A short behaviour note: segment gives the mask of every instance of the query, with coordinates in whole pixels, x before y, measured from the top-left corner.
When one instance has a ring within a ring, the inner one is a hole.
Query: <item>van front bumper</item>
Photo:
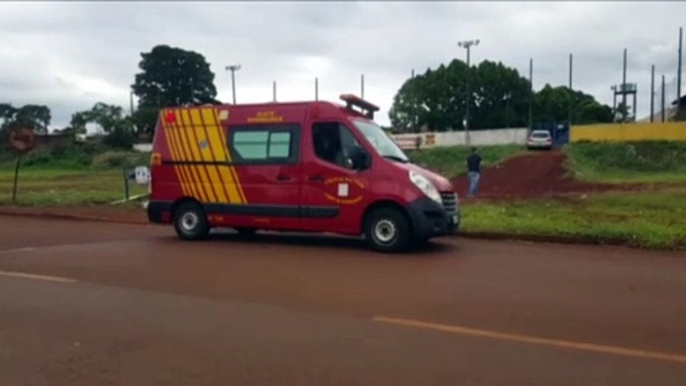
[[[411,218],[414,237],[419,240],[428,239],[434,237],[443,236],[456,233],[459,229],[461,217],[458,203],[455,211],[446,211],[444,206],[426,197],[422,197],[408,205],[408,211]]]

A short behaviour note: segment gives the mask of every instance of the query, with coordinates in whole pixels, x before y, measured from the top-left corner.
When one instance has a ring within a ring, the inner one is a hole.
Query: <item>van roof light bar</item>
[[[353,110],[353,106],[358,107],[366,112],[366,116],[372,120],[374,116],[374,112],[379,111],[379,107],[352,94],[341,94],[340,99],[346,102],[346,108],[352,110]]]

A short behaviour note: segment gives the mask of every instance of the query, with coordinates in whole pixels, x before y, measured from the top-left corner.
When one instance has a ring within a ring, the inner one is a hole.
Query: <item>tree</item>
[[[507,67],[500,62],[484,61],[477,66],[469,68],[461,60],[454,60],[447,66],[441,65],[435,70],[428,69],[426,73],[407,80],[397,93],[389,113],[391,121],[396,131],[407,132],[425,127],[432,131],[443,131],[451,129],[463,130],[463,120],[466,116],[466,83],[469,79],[471,97],[470,112],[470,126],[471,130],[527,126],[529,118],[530,82],[521,76],[516,69]],[[546,85],[543,89],[533,95],[533,122],[563,122],[569,119],[571,102],[571,118],[573,123],[582,124],[612,122],[612,109],[608,106],[602,105],[591,96],[580,91],[572,91],[563,86],[557,87]]]
[[[73,130],[79,133],[86,133],[86,125],[89,123],[96,123],[102,128],[105,133],[111,133],[124,119],[123,108],[116,106],[98,102],[89,110],[78,112],[72,115],[70,125]]]
[[[435,70],[428,69],[426,73],[406,81],[394,98],[394,102],[389,114],[392,123],[395,128],[402,131],[409,131],[413,127],[424,126],[433,131],[444,131],[450,129],[463,129],[463,120],[466,116],[466,104],[467,80],[469,80],[471,97],[470,112],[470,127],[474,129],[483,129],[525,124],[528,112],[529,82],[520,76],[516,69],[508,68],[501,63],[486,61],[475,67],[469,68],[461,60],[454,60],[447,66],[441,65]]]
[[[15,108],[10,104],[0,104],[0,119],[2,119],[2,128],[5,130],[21,126],[25,126],[35,131],[36,133],[43,134],[47,133],[51,118],[51,114],[50,110],[47,106],[39,105],[26,105],[19,108]]]
[[[135,118],[136,123],[140,131],[153,133],[159,109],[163,107],[204,104],[209,103],[219,103],[216,99],[217,92],[214,83],[214,75],[211,71],[209,65],[202,54],[164,45],[157,45],[148,53],[141,53],[142,59],[138,65],[142,72],[135,75],[135,82],[132,86],[132,90],[138,98],[138,108]]]
[[[49,107],[42,105],[32,105],[34,104],[25,105],[19,108],[15,108],[10,104],[0,104],[0,119],[2,119],[2,125],[0,128],[3,132],[16,127],[23,126],[30,128],[39,134],[46,134],[51,120],[51,113]]]
[[[572,91],[568,87],[564,86],[553,87],[547,83],[534,97],[534,121],[539,122],[559,122],[568,121],[570,117],[570,101],[571,103],[571,122],[574,124],[583,124],[608,123],[613,121],[613,113],[611,107],[603,105],[596,101],[594,97],[577,90]]]
[[[100,126],[103,130],[107,134],[104,139],[104,143],[109,146],[128,150],[132,147],[134,140],[134,130],[133,119],[124,115],[123,108],[113,105],[98,102],[89,110],[78,112],[72,115],[70,126],[71,130],[80,133],[85,133],[87,124],[91,123],[95,123]]]

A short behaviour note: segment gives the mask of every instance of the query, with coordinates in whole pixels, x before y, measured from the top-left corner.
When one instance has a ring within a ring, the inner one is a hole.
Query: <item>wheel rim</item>
[[[387,243],[393,240],[396,236],[397,230],[395,225],[391,220],[384,219],[377,222],[374,227],[374,235],[377,240],[383,243]]]
[[[197,214],[192,212],[187,212],[182,215],[180,220],[180,224],[182,229],[186,232],[193,232],[199,223],[199,218]]]

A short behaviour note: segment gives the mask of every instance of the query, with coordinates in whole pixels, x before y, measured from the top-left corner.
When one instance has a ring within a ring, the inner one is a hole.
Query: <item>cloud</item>
[[[568,54],[574,53],[574,88],[590,93],[606,104],[612,104],[610,86],[621,82],[623,48],[629,49],[628,81],[638,83],[639,117],[649,114],[650,66],[656,65],[658,87],[661,74],[666,74],[669,100],[675,98],[677,32],[686,10],[686,4],[679,2],[606,2],[524,2],[435,2],[342,2],[266,3],[200,2],[103,3],[69,2],[65,3],[0,3],[0,101],[16,104],[43,103],[52,107],[54,127],[66,126],[73,112],[89,108],[98,101],[129,107],[129,89],[139,68],[140,54],[161,43],[201,52],[210,63],[221,100],[231,101],[231,78],[223,66],[235,63],[243,64],[236,76],[238,102],[264,102],[272,99],[272,81],[277,81],[279,101],[314,99],[314,77],[319,77],[320,99],[338,101],[339,93],[360,92],[360,75],[365,74],[365,97],[382,108],[377,121],[388,125],[387,114],[395,94],[414,68],[419,73],[456,58],[465,59],[466,51],[456,45],[459,40],[480,39],[480,44],[471,50],[472,64],[486,59],[500,61],[528,77],[529,58],[534,58],[534,87],[568,83]]]

